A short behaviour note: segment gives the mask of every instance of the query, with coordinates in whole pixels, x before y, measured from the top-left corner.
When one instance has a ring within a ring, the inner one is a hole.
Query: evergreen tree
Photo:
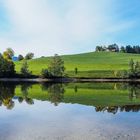
[[[49,73],[50,73],[55,77],[60,77],[64,76],[65,67],[64,66],[64,62],[59,55],[55,54],[55,55],[50,62],[49,67],[48,65],[48,69]]]
[[[20,71],[23,76],[26,77],[30,77],[32,73],[33,72],[29,71],[29,67],[28,66],[27,61],[24,61],[23,63]]]

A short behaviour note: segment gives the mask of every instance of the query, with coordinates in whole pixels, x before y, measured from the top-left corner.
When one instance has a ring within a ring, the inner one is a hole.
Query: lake
[[[136,83],[78,83],[56,84],[50,83],[38,84],[24,83],[20,84],[12,83],[0,83],[0,140],[97,140],[140,140],[140,84]]]

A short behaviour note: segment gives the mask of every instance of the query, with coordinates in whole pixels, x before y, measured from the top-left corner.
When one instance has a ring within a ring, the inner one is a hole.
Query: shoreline
[[[0,78],[0,82],[31,82],[42,83],[46,82],[50,83],[48,82],[61,83],[59,82],[63,83],[78,82],[140,82],[140,79],[127,79],[115,78],[117,79],[113,78],[59,78],[51,79],[35,78]]]

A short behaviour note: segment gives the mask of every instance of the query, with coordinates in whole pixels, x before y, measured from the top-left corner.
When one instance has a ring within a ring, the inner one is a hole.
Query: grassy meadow
[[[105,52],[90,52],[92,53],[87,53],[72,55],[66,55],[62,56],[62,58],[64,61],[65,62],[66,74],[71,77],[91,77],[95,78],[116,77],[115,73],[118,71],[123,70],[127,70],[130,59],[132,59],[135,61],[140,61],[140,55],[138,54],[121,53]],[[29,67],[32,72],[36,75],[40,75],[40,73],[43,68],[47,68],[48,64],[50,60],[50,57],[41,57],[43,58],[39,58],[31,60],[28,61]],[[16,67],[16,71],[19,72],[22,64],[22,60],[21,62],[15,62]],[[78,68],[78,74],[75,74],[75,68]]]

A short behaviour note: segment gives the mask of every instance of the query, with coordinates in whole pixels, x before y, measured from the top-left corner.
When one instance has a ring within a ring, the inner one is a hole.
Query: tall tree
[[[19,62],[20,61],[24,59],[23,55],[19,55],[18,58]]]
[[[64,61],[62,59],[59,55],[55,54],[54,58],[53,56],[52,59],[50,62],[49,66],[48,67],[48,71],[55,77],[62,77],[64,74],[65,69],[64,65]]]
[[[24,61],[23,63],[20,71],[23,76],[25,77],[29,77],[32,73],[33,72],[29,71],[29,69],[27,61]]]
[[[7,48],[6,51],[9,55],[12,60],[12,56],[13,57],[15,53],[13,49],[11,48]]]
[[[34,57],[34,53],[29,52],[31,53],[27,53],[25,57],[26,60],[29,60],[33,58]]]
[[[126,47],[122,46],[121,45],[120,52],[125,53],[125,48]]]
[[[0,54],[0,77],[10,77],[14,75],[15,73],[15,67],[14,63],[10,60],[6,59]]]
[[[132,58],[129,63],[130,71],[131,72],[135,71],[134,70],[134,62]]]

